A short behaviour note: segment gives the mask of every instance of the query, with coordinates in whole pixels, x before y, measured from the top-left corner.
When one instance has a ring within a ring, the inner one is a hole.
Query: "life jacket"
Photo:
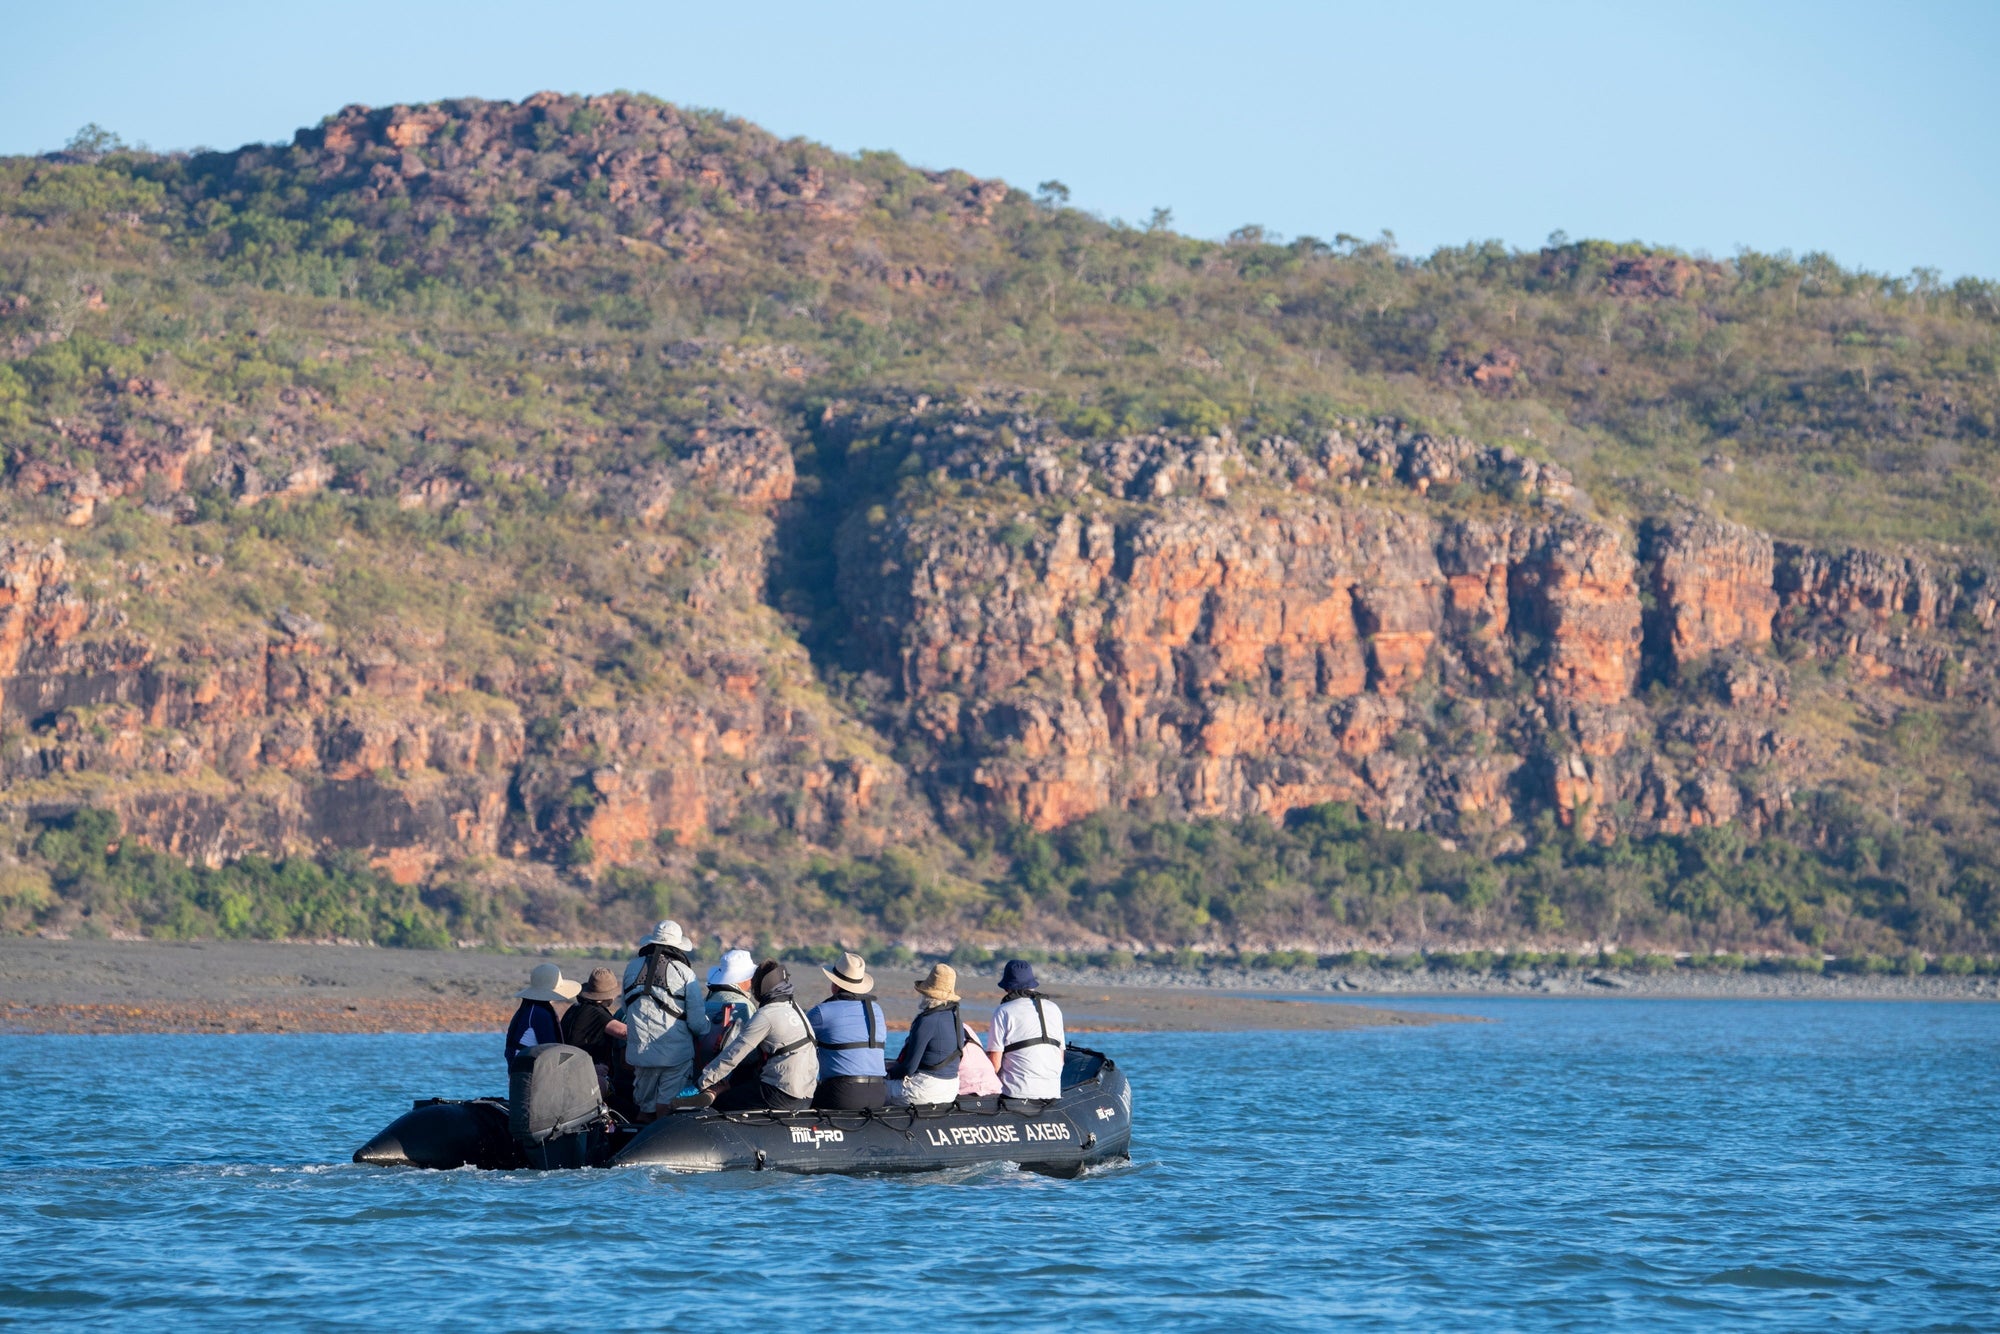
[[[779,1045],[775,1036],[768,1037],[760,1046],[767,1067],[795,1052],[817,1045],[815,1030],[806,1012],[793,1001],[788,999],[781,1003],[788,1005],[799,1018],[802,1028],[802,1036],[788,1043]]]
[[[1003,1049],[1003,1055],[1036,1046],[1046,1045],[1061,1048],[1065,1045],[1062,1040],[1052,1037],[1049,1033],[1043,1005],[1043,998],[1038,995],[1031,995],[1026,998],[1031,1000],[1036,1013],[1040,1031],[1038,1036],[1019,1040],[1006,1044]]]
[[[628,1025],[627,1058],[634,1067],[669,1067],[693,1060],[697,1025],[704,1032],[708,1026],[705,1014],[697,1005],[691,1014],[685,996],[695,981],[692,969],[681,960],[655,955],[640,959],[637,970],[627,968],[632,980],[625,988],[622,1016]]]
[[[813,1050],[816,1044],[815,1032],[805,1010],[788,996],[766,1002],[761,1011],[775,1019],[780,1006],[798,1021],[798,1036],[789,1041],[781,1041],[775,1032],[776,1023],[770,1024],[773,1030],[759,1046],[763,1059],[757,1077],[762,1084],[782,1090],[793,1096],[809,1097],[817,1084],[819,1061]]]
[[[811,1013],[820,1060],[820,1076],[822,1080],[845,1076],[886,1077],[886,1023],[878,1003],[869,998],[843,996],[822,1001]]]
[[[962,1051],[955,1044],[945,1056],[920,1063],[914,1072],[927,1075],[936,1074],[950,1067],[955,1075],[957,1065],[962,1057]],[[959,1005],[955,1001],[945,1006],[923,1011],[912,1024],[913,1033],[917,1022],[931,1015],[949,1015],[949,1031],[956,1035],[961,1035],[965,1029],[959,1018]]]

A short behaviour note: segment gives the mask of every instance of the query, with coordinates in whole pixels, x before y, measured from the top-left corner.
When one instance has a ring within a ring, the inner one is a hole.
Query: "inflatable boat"
[[[1074,1177],[1090,1166],[1128,1157],[1131,1128],[1131,1087],[1111,1057],[1074,1045],[1065,1052],[1061,1097],[1046,1101],[967,1097],[941,1108],[722,1112],[707,1108],[675,1111],[641,1127],[626,1124],[604,1108],[588,1056],[576,1048],[548,1045],[517,1061],[511,1070],[509,1098],[423,1099],[354,1153],[355,1163],[426,1168],[537,1169],[638,1166],[681,1172],[764,1170],[803,1173],[912,1173],[1005,1161],[1047,1175]]]

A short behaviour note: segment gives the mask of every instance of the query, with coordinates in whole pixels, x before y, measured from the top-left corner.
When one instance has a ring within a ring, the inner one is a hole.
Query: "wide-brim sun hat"
[[[516,993],[518,999],[536,1000],[554,1003],[566,1002],[576,998],[583,987],[578,981],[564,979],[559,966],[552,963],[537,965],[532,971],[529,986]]]
[[[672,920],[663,920],[656,925],[648,937],[639,944],[641,948],[650,945],[664,945],[679,949],[685,952],[692,952],[695,947],[694,942],[686,936],[677,922]]]
[[[866,962],[860,955],[845,952],[838,970],[830,967],[822,967],[823,972],[837,989],[858,995],[868,994],[874,989],[875,979],[867,973]]]
[[[738,949],[725,952],[717,966],[710,970],[707,977],[708,984],[712,986],[725,985],[736,986],[751,980],[756,970],[755,962],[749,951]]]
[[[953,1002],[962,999],[956,989],[956,971],[951,965],[941,963],[933,965],[928,975],[914,982],[914,989],[923,996],[941,1002]]]
[[[605,1001],[617,999],[621,993],[617,977],[609,968],[600,967],[593,970],[587,985],[579,994],[579,999],[595,1001]]]

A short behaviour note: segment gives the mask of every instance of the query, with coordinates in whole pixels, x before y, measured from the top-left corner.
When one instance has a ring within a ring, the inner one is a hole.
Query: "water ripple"
[[[2000,1007],[1919,1004],[1461,1001],[1497,1024],[1333,1033],[1117,1036],[1113,1044],[1141,1098],[1135,1159],[1062,1183],[996,1166],[901,1178],[681,1177],[647,1168],[587,1173],[426,1173],[353,1167],[347,1153],[419,1095],[492,1093],[504,1083],[487,1036],[0,1037],[0,1086],[13,1135],[0,1148],[0,1319],[54,1317],[69,1325],[422,1326],[653,1328],[676,1312],[818,1329],[835,1319],[931,1329],[940,1275],[948,1275],[951,1331],[1040,1329],[1472,1329],[1796,1327],[1992,1328],[2000,1280]]]

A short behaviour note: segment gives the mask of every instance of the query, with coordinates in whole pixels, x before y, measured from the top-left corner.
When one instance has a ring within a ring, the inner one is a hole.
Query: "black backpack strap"
[[[938,1069],[960,1059],[962,1055],[962,1042],[952,1045],[947,1055],[941,1059],[919,1065],[918,1073],[926,1073]],[[952,1034],[962,1033],[962,1025],[959,1019],[959,1006],[954,1003],[946,1007],[949,1010]],[[940,1013],[943,1011],[930,1011],[929,1013]]]
[[[864,1041],[837,1043],[817,1041],[816,1045],[822,1050],[835,1051],[843,1050],[884,1049],[886,1045],[886,1035],[879,1033],[876,1022],[878,1011],[874,1002],[865,998],[854,998],[862,1007],[867,1036]]]
[[[766,1054],[767,1063],[807,1047],[815,1045],[815,1033],[804,1011],[793,1001],[792,1008],[799,1018],[804,1029],[804,1036],[782,1046],[775,1047]]]
[[[1061,1047],[1063,1043],[1049,1035],[1042,998],[1037,995],[1029,997],[1033,1004],[1037,1015],[1040,1032],[1038,1037],[1025,1039],[1006,1044],[1003,1050],[1004,1054],[1031,1047],[1043,1045]]]

